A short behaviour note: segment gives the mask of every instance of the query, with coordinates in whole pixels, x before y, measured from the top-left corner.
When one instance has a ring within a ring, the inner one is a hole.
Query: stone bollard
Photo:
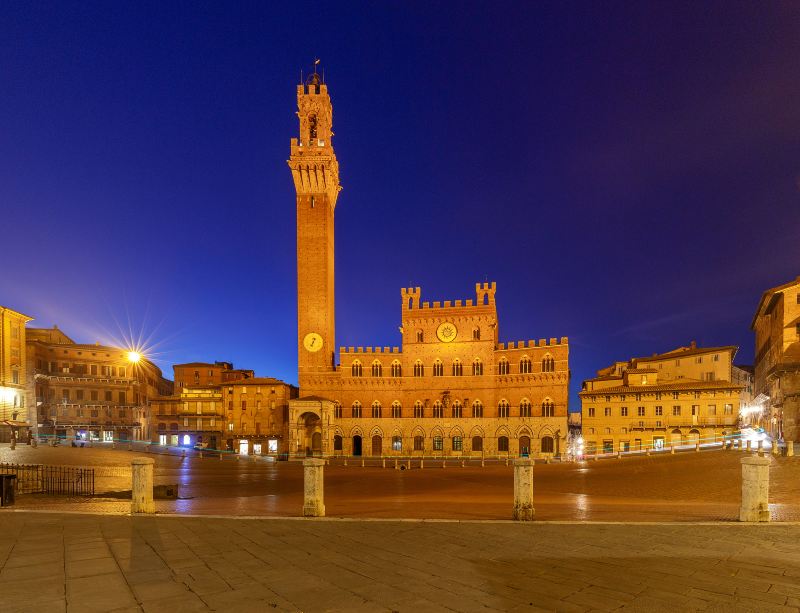
[[[155,513],[155,508],[153,496],[153,484],[154,462],[153,458],[135,458],[131,461],[132,477],[132,487],[131,510],[131,514],[140,513],[151,514]]]
[[[31,438],[31,445],[33,448],[37,448],[38,444],[38,441],[36,437],[32,437],[34,438]]]
[[[219,453],[219,460],[222,461],[223,459],[223,454],[221,450]]]
[[[485,467],[485,460],[483,456],[481,459],[481,467]]]
[[[506,466],[509,466],[509,458],[506,458]]]
[[[698,441],[695,446],[695,452],[700,452],[700,444]]]
[[[746,451],[751,451],[751,440],[748,439],[746,443]]]
[[[520,521],[532,521],[535,514],[535,510],[533,506],[533,471],[534,461],[529,458],[519,458],[514,461],[514,496],[513,519]]]
[[[423,469],[424,467],[424,458],[421,458],[420,461],[420,469]]]
[[[773,440],[771,446],[771,451],[772,455],[779,455],[779,448],[777,440]]]
[[[793,457],[794,455],[794,442],[792,441],[785,441],[786,449],[786,456],[789,457]]]
[[[324,468],[325,460],[318,458],[307,458],[303,460],[304,474],[304,494],[303,517],[321,517],[325,516],[324,496]]]
[[[757,440],[757,450],[760,452],[762,452],[763,448],[763,440],[759,440],[758,442]]]
[[[343,464],[344,467],[348,466],[348,464],[347,457],[344,457]]]
[[[675,453],[675,445],[671,445],[670,452],[673,456]]]
[[[182,451],[181,457],[184,458],[186,458],[186,451],[185,447]]]
[[[445,468],[446,466],[446,460],[443,460],[442,463],[442,468]]]
[[[465,460],[462,459],[461,462],[461,467],[465,467]]]
[[[365,466],[365,462],[364,458],[362,458],[361,463],[361,467],[364,468]]]
[[[650,450],[650,448],[646,448],[646,456],[650,456],[651,455]]]
[[[398,461],[396,457],[394,460],[394,470],[398,470]]]
[[[410,470],[411,468],[411,459],[409,458],[406,463],[406,468]]]
[[[13,438],[13,436],[10,440],[10,448],[11,450],[15,450],[16,446],[16,438]]]
[[[199,451],[199,459],[203,459],[204,455],[203,457],[203,451],[201,451],[203,450]],[[254,457],[255,459],[255,456]]]
[[[620,450],[618,450],[617,455],[616,454],[617,459],[621,459],[622,457],[622,451]],[[548,462],[549,464],[549,461]]]
[[[599,454],[595,453],[593,457],[593,461],[598,461],[599,459]]]
[[[131,451],[133,450],[133,447],[131,443],[128,444],[128,449],[126,450]]]
[[[742,477],[742,488],[739,520],[743,522],[770,522],[770,515],[768,503],[769,491],[769,471],[770,459],[756,456],[741,457]]]
[[[382,467],[385,468],[386,468],[386,460],[384,457],[382,460]],[[395,462],[395,469],[396,467],[396,460]]]

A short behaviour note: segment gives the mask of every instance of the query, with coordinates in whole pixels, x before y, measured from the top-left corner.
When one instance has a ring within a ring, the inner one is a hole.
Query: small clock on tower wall
[[[322,336],[315,332],[312,332],[305,335],[303,342],[304,348],[308,351],[313,353],[318,351],[323,347],[323,341]]]
[[[446,343],[453,341],[456,337],[457,333],[457,329],[455,325],[451,322],[442,322],[438,327],[436,333],[439,340]]]

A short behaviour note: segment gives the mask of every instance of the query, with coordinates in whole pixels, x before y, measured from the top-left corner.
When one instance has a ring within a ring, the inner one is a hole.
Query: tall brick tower
[[[334,211],[340,187],[337,161],[332,145],[332,107],[326,86],[316,72],[297,87],[297,95],[300,138],[291,138],[291,155],[288,163],[291,170],[296,191],[297,220],[298,376],[301,393],[310,374],[334,371]]]

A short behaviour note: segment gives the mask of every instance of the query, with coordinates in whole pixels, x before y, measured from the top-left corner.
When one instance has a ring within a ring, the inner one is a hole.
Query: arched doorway
[[[521,436],[519,439],[519,452],[520,456],[529,456],[530,452],[530,437],[526,436]]]
[[[700,434],[699,430],[695,429],[691,429],[688,436],[690,444],[694,445],[700,442]]]
[[[671,433],[671,442],[672,446],[680,446],[682,443],[682,437],[680,429],[674,429]]]
[[[298,452],[303,453],[308,456],[315,455],[320,455],[322,452],[321,435],[322,437],[321,419],[316,413],[310,412],[305,412],[298,417],[298,429],[300,448]]]
[[[379,435],[374,435],[372,438],[372,456],[380,456],[382,453],[382,437]]]
[[[541,453],[554,453],[554,439],[550,436],[544,436],[541,440]]]
[[[352,441],[352,456],[362,456],[362,437],[359,435],[354,435]]]

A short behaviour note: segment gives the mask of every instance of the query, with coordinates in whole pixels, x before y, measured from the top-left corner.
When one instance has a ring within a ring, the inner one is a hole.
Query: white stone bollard
[[[771,446],[771,451],[772,455],[779,455],[779,446],[777,441],[773,439]]]
[[[153,496],[153,486],[154,460],[151,458],[135,458],[131,460],[132,478],[132,487],[131,510],[131,514],[140,513],[152,514],[155,513],[155,508]]]
[[[742,477],[742,490],[739,520],[743,522],[770,522],[770,515],[768,503],[769,491],[769,466],[771,462],[770,458],[752,456],[741,457]]]
[[[343,462],[343,466],[348,466],[348,464],[347,457],[345,457]]]
[[[695,446],[695,452],[700,452],[700,444],[698,441]]]
[[[792,441],[785,441],[786,449],[786,456],[789,457],[793,457],[794,455],[794,442]]]
[[[529,458],[519,458],[514,461],[514,496],[513,519],[520,521],[532,521],[535,514],[535,510],[533,506],[533,471],[534,461]]]
[[[303,460],[304,474],[304,495],[303,516],[308,517],[321,517],[325,516],[324,494],[324,470],[325,460],[318,458],[306,458]]]
[[[675,446],[673,443],[670,448],[670,452],[673,456],[675,453]]]
[[[362,456],[361,465],[361,467],[364,468],[365,466],[365,460]]]
[[[409,470],[411,469],[411,459],[409,458],[406,463],[406,469]]]
[[[746,451],[751,451],[751,440],[748,439],[746,443]]]

